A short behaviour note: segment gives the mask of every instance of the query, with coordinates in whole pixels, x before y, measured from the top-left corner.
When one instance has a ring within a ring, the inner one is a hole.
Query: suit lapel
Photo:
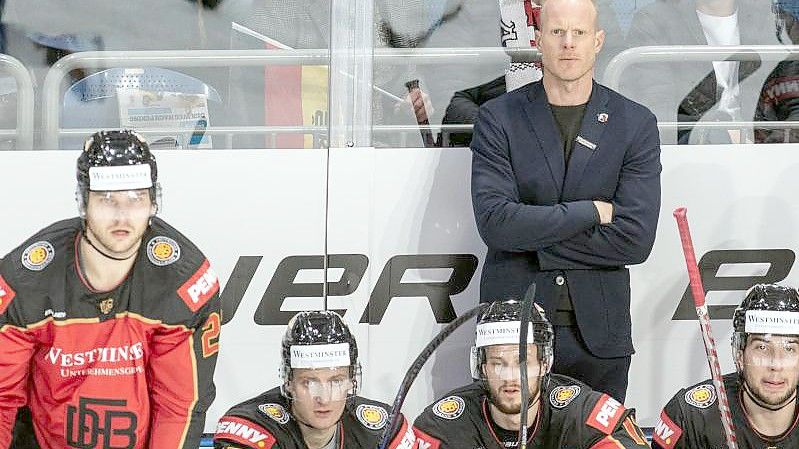
[[[565,162],[560,137],[560,133],[556,125],[541,82],[537,82],[529,84],[527,95],[529,101],[525,107],[525,111],[532,134],[536,138],[549,167],[554,185],[560,198],[562,191],[562,186],[565,173]]]
[[[568,198],[575,194],[587,165],[595,153],[602,150],[600,145],[603,132],[608,121],[613,119],[607,108],[608,96],[607,92],[594,82],[592,88],[591,96],[587,105],[578,136],[572,150],[563,188],[562,198]]]

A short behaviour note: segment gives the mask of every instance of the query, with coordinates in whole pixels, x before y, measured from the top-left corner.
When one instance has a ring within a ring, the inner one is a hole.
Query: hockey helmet
[[[483,312],[478,316],[475,345],[472,349],[471,368],[473,378],[487,381],[486,352],[487,347],[497,345],[518,345],[521,315],[521,303],[515,300],[495,301]],[[540,306],[534,304],[531,314],[528,329],[528,344],[535,344],[537,348],[537,358],[540,368],[538,375],[543,378],[548,374],[552,366],[554,333],[551,325]],[[504,373],[492,373],[502,377]]]
[[[280,375],[283,381],[281,391],[286,398],[293,399],[292,390],[289,386],[293,379],[294,369],[333,369],[343,367],[349,367],[349,375],[345,383],[322,385],[309,385],[312,396],[319,389],[327,389],[333,399],[343,399],[357,394],[361,373],[358,357],[357,342],[348,327],[337,313],[332,311],[301,311],[291,319],[282,341],[281,353],[282,359]]]
[[[150,198],[158,211],[160,204],[160,186],[157,180],[157,163],[146,141],[138,134],[129,130],[111,130],[94,133],[86,140],[83,151],[77,159],[76,175],[78,187],[77,198],[81,215],[85,215],[85,209],[89,191],[120,191],[148,189],[150,193]]]

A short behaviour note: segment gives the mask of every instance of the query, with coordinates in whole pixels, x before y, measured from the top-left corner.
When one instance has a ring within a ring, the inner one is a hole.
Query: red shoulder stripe
[[[14,290],[8,285],[0,274],[0,314],[4,314],[16,294]]]
[[[192,312],[197,312],[219,289],[219,282],[216,274],[210,266],[210,262],[206,259],[193,276],[184,283],[177,291],[178,294]]]
[[[586,424],[597,429],[602,432],[608,435],[612,434],[624,413],[625,409],[619,402],[607,394],[603,394],[598,401],[587,419]]]
[[[223,416],[218,422],[216,431],[214,437],[215,442],[223,440],[230,441],[255,449],[269,449],[277,442],[273,435],[266,429],[246,419],[233,416]]]
[[[662,447],[668,449],[673,449],[684,431],[672,421],[667,415],[665,411],[661,411],[660,418],[655,427],[653,434],[653,441],[660,445]]]

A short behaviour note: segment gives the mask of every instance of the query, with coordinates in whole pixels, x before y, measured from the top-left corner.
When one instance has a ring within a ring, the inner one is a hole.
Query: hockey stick
[[[519,449],[526,449],[527,441],[527,419],[529,406],[527,404],[529,400],[529,384],[527,376],[527,353],[528,331],[528,324],[530,320],[536,289],[536,284],[532,283],[526,292],[521,305],[519,344],[519,360],[520,372],[521,394],[521,401],[522,407],[520,411],[520,417],[519,440],[518,445]]]
[[[705,293],[695,255],[687,218],[687,209],[682,207],[675,210],[673,214],[676,219],[688,272],[690,285],[699,321],[705,349],[711,373],[712,380],[717,392],[721,419],[728,449],[737,449],[735,430],[730,411],[728,398],[724,386],[715,343],[712,333],[708,310],[705,301]]]
[[[401,409],[407,395],[414,381],[420,372],[425,363],[439,346],[459,327],[467,321],[481,313],[488,307],[488,303],[481,303],[466,312],[451,322],[438,333],[434,339],[430,341],[420,353],[408,369],[395,398],[393,402],[388,424],[385,429],[380,441],[379,449],[385,449],[401,426],[400,421],[401,413]]]
[[[418,97],[423,99],[423,93],[420,88],[418,78],[404,83],[410,96],[411,103],[411,107],[414,108],[414,112],[422,139],[423,143],[426,148],[432,148],[437,146],[437,142],[429,128],[429,116],[428,118],[426,107],[423,106],[423,111],[417,113],[413,105],[414,99]]]

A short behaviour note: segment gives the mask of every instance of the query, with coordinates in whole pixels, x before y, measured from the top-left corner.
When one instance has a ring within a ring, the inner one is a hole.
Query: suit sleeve
[[[658,131],[655,117],[650,113],[641,125],[631,144],[623,162],[616,191],[612,200],[614,212],[612,223],[594,226],[567,239],[542,249],[538,254],[540,264],[543,270],[560,269],[587,269],[599,267],[616,267],[624,265],[643,263],[650,253],[654,242],[660,206],[661,193],[660,184],[661,163]]]
[[[216,362],[220,325],[220,301],[217,288],[211,295],[207,302],[196,314],[196,327],[163,325],[153,336],[150,343],[151,351],[148,367],[149,390],[152,407],[151,414],[149,448],[154,449],[178,448],[197,449],[203,430],[206,411],[215,397],[213,377]]]
[[[18,408],[26,404],[27,400],[26,391],[26,386],[29,373],[29,363],[33,355],[35,347],[35,341],[32,335],[23,327],[18,313],[14,307],[20,302],[14,302],[16,293],[4,279],[0,271],[0,448],[8,448],[12,440],[12,434],[17,415]]]
[[[509,141],[501,124],[487,108],[481,107],[477,118],[472,145],[472,200],[478,231],[488,247],[499,250],[515,252],[535,251],[574,236],[589,229],[598,223],[596,208],[590,199],[545,206],[521,203],[518,189],[509,154]]]

